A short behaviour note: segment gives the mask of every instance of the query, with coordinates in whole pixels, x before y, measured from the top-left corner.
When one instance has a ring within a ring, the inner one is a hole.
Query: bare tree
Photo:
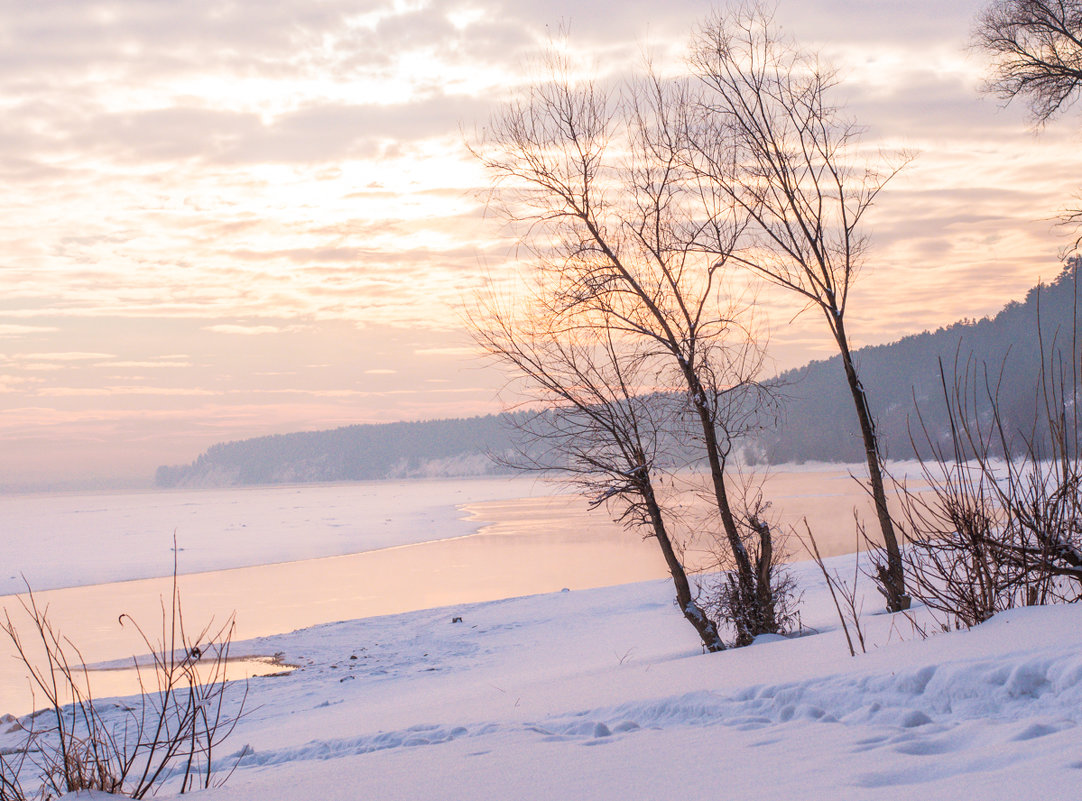
[[[763,600],[770,587],[761,587],[738,524],[739,510],[733,508],[724,475],[734,439],[747,421],[735,413],[734,397],[759,388],[754,379],[763,358],[741,316],[747,310],[732,303],[722,288],[728,254],[740,232],[729,203],[688,169],[683,136],[687,109],[686,85],[651,76],[620,94],[609,93],[591,81],[573,81],[567,60],[554,53],[548,66],[551,79],[533,86],[527,99],[510,105],[494,119],[474,150],[494,178],[494,204],[522,231],[543,295],[547,331],[559,336],[597,328],[620,340],[633,341],[639,357],[653,366],[652,380],[657,393],[677,392],[686,399],[684,414],[705,455],[715,502],[729,550],[744,612],[735,623],[738,645],[778,628]]]
[[[1018,98],[1025,99],[1036,122],[1044,123],[1074,103],[1082,82],[1082,3],[1077,0],[994,0],[978,14],[974,36],[975,46],[991,54],[994,60],[993,73],[986,88],[1008,102]]]
[[[1026,101],[1033,119],[1041,126],[1074,104],[1082,87],[1082,0],[994,0],[978,14],[973,40],[974,46],[989,53],[993,60],[992,74],[985,88],[1008,103],[1019,97]],[[1062,224],[1077,231],[1082,222],[1082,208],[1065,209],[1060,216]],[[1076,251],[1082,244],[1082,236],[1076,236],[1072,246]]]
[[[884,168],[861,164],[855,147],[861,131],[831,99],[838,77],[812,53],[806,52],[781,36],[763,5],[748,4],[714,15],[696,33],[691,62],[703,90],[696,100],[698,114],[690,120],[689,146],[695,172],[733,204],[747,222],[729,259],[796,295],[823,314],[837,346],[858,419],[886,562],[878,567],[879,584],[891,612],[908,608],[901,554],[886,502],[880,449],[868,400],[853,358],[845,319],[850,290],[864,260],[868,242],[860,226],[883,186],[903,165]]]
[[[658,543],[675,586],[677,605],[697,632],[708,652],[726,648],[716,626],[694,599],[686,569],[671,536],[655,484],[664,455],[668,409],[651,394],[656,362],[649,355],[637,351],[601,317],[569,330],[554,328],[551,308],[544,297],[534,297],[527,313],[517,315],[492,296],[485,298],[471,320],[475,338],[487,353],[514,368],[531,400],[544,408],[545,412],[525,419],[519,427],[524,439],[512,464],[519,469],[559,470],[587,495],[591,508],[607,505],[616,520],[631,529],[648,532]]]

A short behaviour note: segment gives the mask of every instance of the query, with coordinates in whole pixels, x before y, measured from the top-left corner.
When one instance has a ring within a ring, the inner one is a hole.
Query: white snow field
[[[276,653],[299,668],[286,675],[251,679],[245,717],[220,753],[223,769],[240,762],[227,784],[195,795],[214,801],[393,799],[772,799],[1078,799],[1082,774],[1082,605],[1029,608],[1005,613],[970,631],[939,633],[922,640],[912,621],[929,623],[921,609],[912,617],[865,614],[869,653],[851,657],[829,613],[826,592],[806,562],[793,568],[805,590],[804,623],[819,632],[789,639],[770,638],[743,649],[703,655],[692,630],[673,606],[667,580],[565,592],[329,624],[239,644],[238,653]],[[0,734],[0,748],[11,749],[16,731]]]
[[[1014,610],[970,631],[942,632],[922,607],[907,614],[885,615],[871,582],[861,580],[868,653],[850,657],[820,574],[810,562],[791,566],[803,592],[801,636],[764,638],[748,648],[704,655],[694,632],[674,606],[671,581],[657,580],[543,594],[326,623],[234,643],[232,655],[276,655],[295,671],[249,680],[245,717],[217,753],[222,785],[194,795],[211,801],[457,799],[473,801],[692,799],[874,799],[1055,801],[1082,798],[1082,604]],[[422,519],[417,539],[459,531],[446,507],[432,523]],[[11,719],[0,723],[0,754],[11,754],[22,740]],[[845,576],[852,576],[852,555],[829,560]],[[244,684],[233,684],[230,705],[238,703]],[[59,593],[104,592],[108,587],[88,587]],[[156,797],[173,797],[177,787],[167,784]],[[279,505],[258,513],[270,521]],[[225,571],[217,575],[227,583],[238,571]]]
[[[875,615],[864,619],[877,646],[852,659],[826,611],[825,592],[805,564],[797,569],[807,593],[806,622],[822,633],[706,655],[673,605],[667,581],[554,594],[335,624],[245,644],[253,652],[277,651],[301,668],[288,675],[251,681],[251,712],[235,733],[227,751],[246,754],[228,784],[205,795],[216,801],[267,799],[833,799],[1078,799],[1082,768],[1082,606],[1013,610],[972,631],[941,634],[922,640],[905,616]]]

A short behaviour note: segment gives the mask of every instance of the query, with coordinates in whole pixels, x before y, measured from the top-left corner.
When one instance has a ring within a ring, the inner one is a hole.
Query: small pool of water
[[[157,686],[153,665],[143,665],[138,668],[132,665],[121,667],[86,668],[86,676],[95,699],[99,699],[130,695],[134,689],[140,687],[140,680],[149,690]],[[224,678],[228,681],[240,681],[252,678],[266,676],[286,675],[296,669],[295,665],[284,664],[270,656],[231,657],[226,661]],[[206,682],[207,671],[197,673]]]

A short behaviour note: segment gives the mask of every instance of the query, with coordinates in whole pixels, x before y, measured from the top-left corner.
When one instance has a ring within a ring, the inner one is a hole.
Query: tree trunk
[[[755,566],[757,583],[756,589],[759,615],[759,633],[778,633],[775,600],[771,585],[771,572],[774,557],[772,539],[772,532],[768,524],[753,514],[749,520],[749,524],[759,537],[760,547],[758,559]]]
[[[715,500],[726,536],[736,564],[737,587],[741,599],[740,608],[747,611],[747,620],[734,619],[737,629],[737,645],[748,645],[762,630],[762,611],[757,590],[756,577],[745,545],[740,535],[728,499],[721,453],[714,424],[706,405],[704,391],[696,376],[687,373],[686,379],[693,394],[702,430],[710,471]]]
[[[726,649],[715,624],[694,601],[685,569],[676,554],[666,530],[661,510],[647,477],[642,490],[642,495],[645,502],[655,536],[661,548],[675,586],[677,603],[685,617],[697,631],[707,651],[715,653]]]
[[[865,392],[858,377],[849,347],[841,314],[836,309],[827,313],[831,318],[846,377],[854,402],[863,440],[867,465],[869,472],[869,482],[887,558],[887,564],[878,568],[879,588],[886,598],[888,611],[893,612],[903,611],[909,608],[911,600],[905,589],[904,569],[899,545],[887,505],[878,443]]]

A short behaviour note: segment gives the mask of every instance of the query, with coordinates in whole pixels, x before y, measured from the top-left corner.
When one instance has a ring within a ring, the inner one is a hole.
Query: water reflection
[[[152,667],[131,665],[120,667],[92,668],[86,671],[86,676],[95,698],[105,698],[128,695],[140,686],[140,681],[150,690],[156,686]],[[225,681],[243,680],[264,676],[286,675],[297,667],[281,663],[271,656],[258,657],[237,657],[226,660],[224,672]]]
[[[576,514],[583,506],[582,499],[560,497],[509,502],[507,508],[478,510],[487,520],[498,514],[500,521],[470,536],[343,556],[179,576],[186,620],[200,625],[236,610],[236,640],[249,639],[328,622],[448,605],[664,577],[664,563],[654,547],[612,525],[601,515]],[[121,628],[116,620],[122,612],[143,623],[161,619],[161,598],[170,596],[172,579],[164,577],[35,593],[40,605],[48,604],[50,617],[78,646],[88,665],[123,658],[146,650],[130,628]],[[30,709],[26,680],[10,655],[10,645],[0,642],[0,712],[22,713]],[[97,686],[99,671],[95,671],[95,693],[133,692],[137,683],[124,688],[122,675],[109,675],[110,689]],[[0,599],[19,626],[18,603],[10,595]]]
[[[665,564],[655,543],[612,523],[602,510],[590,513],[581,496],[559,495],[468,504],[460,508],[467,519],[483,525],[475,535],[348,555],[179,576],[186,620],[202,625],[216,616],[220,620],[236,610],[236,641],[275,634],[322,623],[443,606],[570,589],[581,589],[667,577]],[[87,664],[127,658],[146,650],[130,629],[120,628],[116,618],[124,612],[143,624],[161,620],[161,597],[169,598],[172,580],[164,577],[35,593],[40,603],[49,605],[50,618],[78,645]],[[772,502],[776,522],[783,527],[808,518],[824,555],[846,553],[855,547],[854,509],[866,520],[874,519],[867,491],[843,469],[810,472],[780,472],[768,477],[764,497]],[[680,529],[692,563],[710,564],[706,505],[685,490]],[[30,711],[27,684],[6,642],[0,642],[0,713]],[[132,676],[112,671],[94,671],[95,693],[100,696],[135,691]],[[18,625],[18,603],[9,595],[0,599]],[[248,660],[236,663],[239,670],[261,670],[267,663]],[[794,558],[804,556],[796,544]],[[435,523],[430,535],[439,536]]]

